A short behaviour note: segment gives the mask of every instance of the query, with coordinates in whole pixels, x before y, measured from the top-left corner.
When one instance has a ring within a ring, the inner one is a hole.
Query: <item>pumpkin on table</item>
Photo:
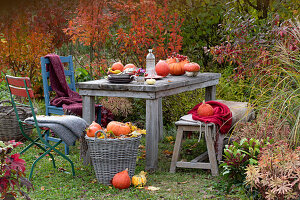
[[[120,61],[115,63],[114,63],[111,68],[113,71],[118,70],[120,70],[122,72],[124,67],[122,63]]]
[[[175,75],[183,75],[185,73],[184,66],[184,65],[190,61],[186,60],[183,60],[185,61],[178,61],[174,63],[169,64],[170,70],[170,74]]]
[[[187,76],[197,76],[197,75],[199,72],[200,68],[199,64],[198,64],[194,62],[190,62],[192,63],[187,63],[184,65],[184,69],[186,73]]]
[[[156,64],[155,68],[155,72],[156,70],[157,75],[162,76],[164,77],[168,75],[170,71],[169,64],[165,61],[161,60]]]

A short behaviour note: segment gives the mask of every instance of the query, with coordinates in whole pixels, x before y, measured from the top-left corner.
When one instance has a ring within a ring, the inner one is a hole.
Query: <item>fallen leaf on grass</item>
[[[173,151],[165,150],[162,152],[166,155],[170,155],[169,156],[173,154]]]
[[[95,180],[94,178],[91,182],[92,184],[93,182],[93,184],[97,182],[96,178]]]
[[[159,187],[149,186],[144,188],[147,190],[154,191],[156,191],[160,189]]]
[[[183,181],[185,182],[177,182],[177,184],[184,184],[189,182],[187,181]]]
[[[59,166],[58,171],[62,171],[63,172],[67,170],[61,167],[60,168]]]

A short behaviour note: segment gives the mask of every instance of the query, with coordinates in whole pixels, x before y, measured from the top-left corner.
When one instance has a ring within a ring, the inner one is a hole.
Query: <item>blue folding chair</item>
[[[50,104],[50,92],[54,92],[51,86],[49,77],[50,73],[46,71],[46,64],[50,64],[50,60],[48,58],[42,57],[41,58],[41,65],[43,82],[44,96],[45,100],[46,114],[48,116],[52,114],[60,115],[64,115],[64,112],[62,107],[58,107],[51,105]],[[66,80],[71,90],[76,91],[75,82],[74,71],[72,57],[71,55],[66,57],[64,56],[60,56],[60,59],[62,63],[65,67],[64,74],[65,72]],[[101,123],[101,105],[98,107],[100,107],[97,113],[97,121],[100,125]],[[57,142],[57,138],[48,136],[46,136],[46,140],[50,141],[54,141]],[[69,146],[65,144],[65,154],[69,156]],[[68,69],[66,69],[67,66]]]

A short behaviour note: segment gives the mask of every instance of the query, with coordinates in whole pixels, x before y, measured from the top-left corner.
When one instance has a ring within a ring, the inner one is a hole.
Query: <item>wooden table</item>
[[[83,101],[83,117],[89,124],[95,119],[95,96],[120,97],[129,97],[146,99],[146,170],[153,171],[157,168],[158,160],[158,144],[159,138],[163,133],[162,101],[162,97],[168,96],[205,87],[205,100],[215,100],[216,94],[216,85],[219,83],[220,73],[200,73],[197,77],[177,76],[168,76],[157,81],[155,85],[149,85],[145,84],[139,85],[134,81],[127,84],[119,84],[111,83],[104,79],[97,80],[78,83],[79,93],[82,97]]]

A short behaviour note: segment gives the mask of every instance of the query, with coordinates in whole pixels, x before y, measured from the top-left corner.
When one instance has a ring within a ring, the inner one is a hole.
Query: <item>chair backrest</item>
[[[49,77],[50,76],[49,72],[46,71],[46,65],[49,64],[50,64],[50,60],[48,58],[42,57],[41,58],[41,64],[43,83],[44,94],[46,109],[47,111],[47,108],[50,104],[50,92],[53,91],[53,90],[50,84]],[[66,79],[71,90],[76,91],[75,82],[73,65],[72,56],[66,56],[68,57],[60,56],[60,59],[64,66],[68,68],[64,70],[66,78]]]
[[[16,105],[24,106],[26,107],[30,107],[32,112],[33,117],[36,118],[31,98],[34,98],[34,93],[31,87],[31,83],[29,78],[27,77],[16,77],[7,75],[5,76],[10,95],[12,104],[18,121],[20,122],[20,120],[18,112]],[[23,101],[21,102],[15,100],[16,98],[14,97],[19,97],[17,98],[23,99]],[[26,97],[27,101],[24,101],[24,97],[25,99]],[[29,103],[27,104],[23,103],[25,102]]]

